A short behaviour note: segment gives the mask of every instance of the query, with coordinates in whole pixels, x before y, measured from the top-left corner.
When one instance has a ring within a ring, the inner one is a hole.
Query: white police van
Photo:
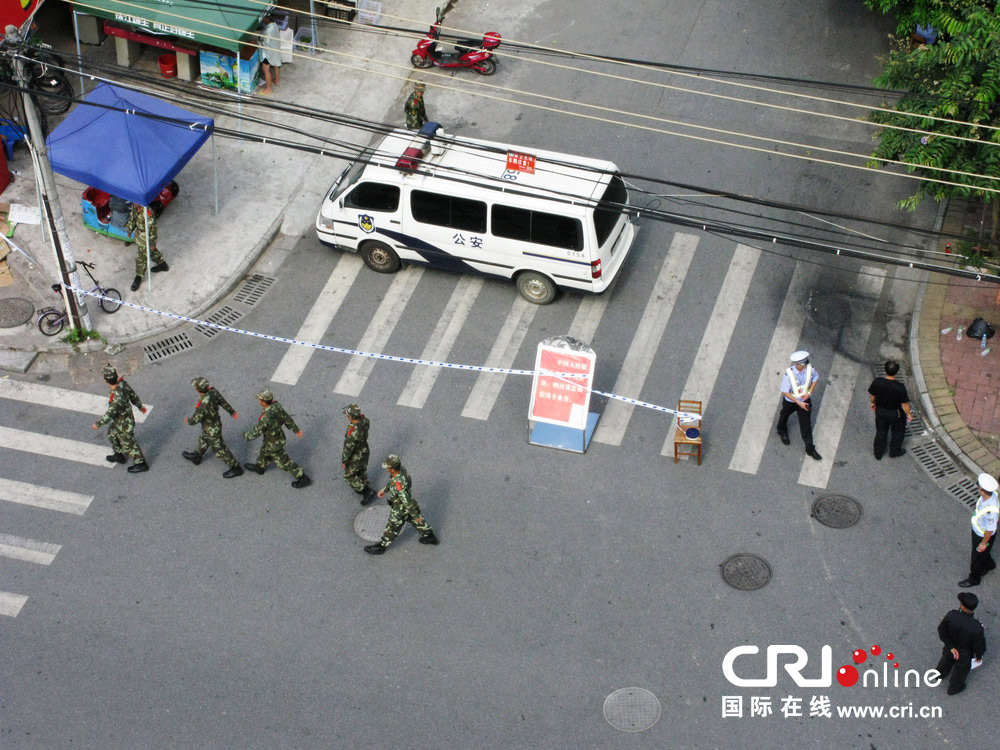
[[[364,262],[376,272],[391,273],[407,263],[513,279],[524,298],[539,305],[553,301],[559,288],[601,293],[614,280],[637,234],[628,203],[628,190],[612,162],[446,135],[437,123],[428,123],[418,132],[396,129],[359,156],[335,181],[315,221],[318,237],[324,244],[361,253]]]

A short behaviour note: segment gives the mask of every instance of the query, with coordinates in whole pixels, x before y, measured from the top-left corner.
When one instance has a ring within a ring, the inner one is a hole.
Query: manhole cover
[[[766,585],[772,579],[772,570],[767,561],[760,557],[749,553],[738,553],[727,558],[720,566],[723,577],[727,584],[737,589],[747,591],[758,589]]]
[[[32,317],[35,311],[34,305],[27,299],[15,297],[0,299],[0,328],[13,328],[28,322]]]
[[[630,687],[616,690],[606,698],[603,707],[603,715],[609,723],[617,729],[628,732],[640,732],[652,727],[659,719],[661,712],[661,704],[655,695],[649,691],[639,687]]]
[[[823,525],[833,528],[848,528],[858,523],[863,515],[863,508],[857,500],[848,496],[840,495],[824,495],[816,499],[812,505],[811,516]]]
[[[385,528],[389,517],[389,507],[385,504],[378,504],[361,511],[355,518],[354,525],[355,532],[364,540],[374,542],[380,539]]]

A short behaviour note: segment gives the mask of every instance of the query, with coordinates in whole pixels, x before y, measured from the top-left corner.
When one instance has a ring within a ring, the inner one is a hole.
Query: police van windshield
[[[358,180],[368,163],[367,154],[363,153],[348,166],[336,181],[332,187],[329,196],[329,200],[333,201],[336,197],[344,192]]]
[[[610,181],[594,212],[594,221],[598,246],[602,247],[613,231],[628,202],[628,192],[620,175],[614,174]]]

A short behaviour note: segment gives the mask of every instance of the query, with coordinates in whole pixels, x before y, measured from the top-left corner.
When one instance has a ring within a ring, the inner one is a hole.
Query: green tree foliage
[[[897,34],[905,39],[914,31],[917,25],[925,25],[930,22],[936,10],[941,4],[940,0],[865,0],[865,5],[871,9],[880,11],[884,14],[896,13],[897,27]]]
[[[1000,177],[1000,132],[982,126],[1000,126],[1000,16],[993,0],[868,0],[869,4],[903,11],[903,6],[926,6],[927,21],[942,34],[936,44],[911,48],[909,36],[895,40],[884,70],[874,81],[880,87],[904,92],[889,111],[874,113],[870,119],[884,125],[928,131],[923,133],[887,128],[877,133],[874,157],[906,162],[910,172],[924,177],[956,182],[958,187],[928,181],[919,183],[918,191],[898,204],[912,210],[925,196],[940,200],[949,196],[982,198],[1000,208],[997,194],[983,189],[1000,189],[1000,182],[981,179],[970,174]],[[956,122],[944,122],[901,112],[945,118]],[[934,167],[971,173],[966,175],[926,168]],[[971,139],[965,142],[947,135]]]

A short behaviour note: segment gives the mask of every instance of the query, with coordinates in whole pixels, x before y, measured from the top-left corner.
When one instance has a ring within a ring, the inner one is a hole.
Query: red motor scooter
[[[455,41],[456,49],[452,52],[441,52],[439,39],[442,16],[439,7],[436,12],[436,20],[424,38],[420,40],[411,55],[411,63],[418,68],[428,68],[434,66],[445,68],[470,68],[483,75],[491,75],[496,71],[497,62],[491,51],[501,44],[501,35],[496,32],[487,32],[480,41],[473,39],[464,39]]]

